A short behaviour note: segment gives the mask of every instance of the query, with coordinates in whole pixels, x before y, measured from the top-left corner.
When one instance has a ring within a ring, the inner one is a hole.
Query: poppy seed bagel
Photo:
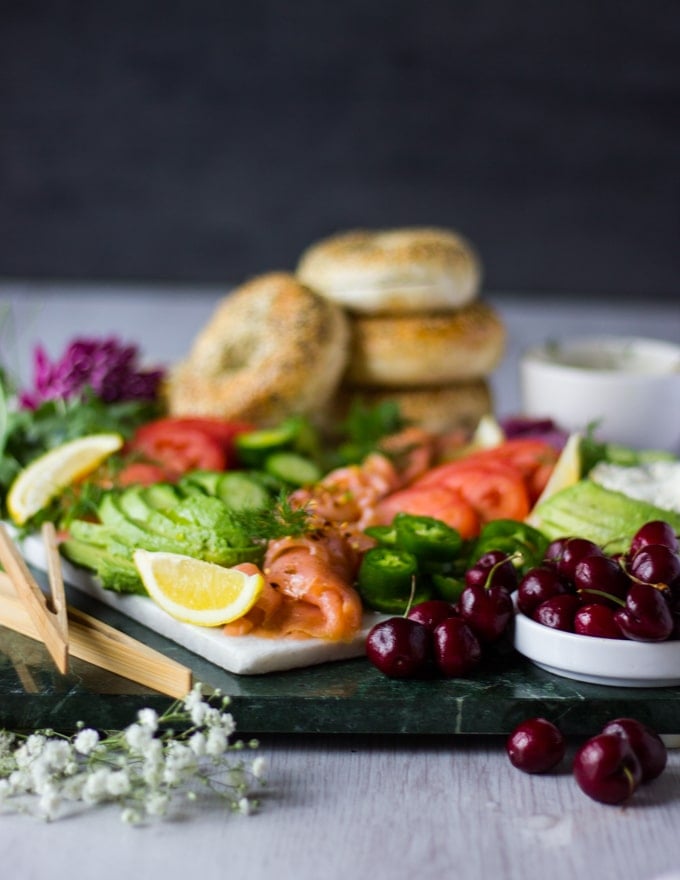
[[[505,348],[506,330],[496,312],[484,302],[478,300],[460,309],[446,313],[393,316],[354,316],[351,323],[350,353],[344,381],[353,386],[406,387],[441,385],[488,376],[499,363]]]
[[[169,411],[174,415],[201,415],[250,421],[265,425],[273,424],[293,413],[313,415],[334,393],[346,364],[349,334],[347,317],[341,308],[304,286],[290,273],[275,272],[253,278],[219,302],[209,322],[197,335],[187,359],[175,366],[168,376],[166,392]]]
[[[296,273],[300,281],[350,311],[363,314],[397,314],[458,308],[472,301],[477,295],[480,286],[481,268],[477,255],[465,239],[453,231],[430,227],[415,227],[390,230],[356,230],[334,235],[309,247],[300,258]]]

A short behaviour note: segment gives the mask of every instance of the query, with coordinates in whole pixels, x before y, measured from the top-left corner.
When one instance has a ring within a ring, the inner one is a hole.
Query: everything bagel
[[[355,316],[352,322],[350,354],[344,379],[350,386],[407,387],[441,385],[485,377],[497,366],[504,352],[506,332],[503,324],[492,308],[480,300],[454,312],[406,316]]]
[[[290,274],[281,272],[256,277],[222,300],[207,325],[197,336],[187,359],[172,370],[167,383],[168,408],[173,415],[203,415],[273,424],[292,413],[312,414],[328,400],[335,390],[346,364],[349,333],[347,319],[341,308],[305,287]]]
[[[351,311],[362,314],[396,314],[455,309],[473,301],[479,290],[481,270],[479,260],[469,243],[456,233],[445,229],[423,227],[375,231],[357,230],[336,235],[314,244],[303,253],[297,268],[297,277],[305,284]]]

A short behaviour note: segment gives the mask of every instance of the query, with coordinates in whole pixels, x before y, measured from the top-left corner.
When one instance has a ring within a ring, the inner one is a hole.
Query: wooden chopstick
[[[54,524],[48,521],[43,524],[41,531],[46,557],[48,581],[50,586],[50,594],[51,610],[54,615],[53,620],[64,640],[68,645],[68,620],[66,598],[60,557]]]
[[[67,629],[58,621],[58,612],[50,609],[45,595],[33,577],[18,549],[12,540],[4,524],[0,523],[0,560],[19,597],[24,605],[39,637],[45,644],[59,671],[66,675],[68,671],[68,640]],[[59,602],[58,595],[55,602]]]
[[[184,697],[192,688],[192,673],[190,669],[157,651],[74,607],[68,605],[67,610],[69,622],[69,650],[71,655],[111,672],[175,698]],[[0,573],[0,624],[31,638],[40,638],[36,625],[24,606],[13,592],[11,581]]]

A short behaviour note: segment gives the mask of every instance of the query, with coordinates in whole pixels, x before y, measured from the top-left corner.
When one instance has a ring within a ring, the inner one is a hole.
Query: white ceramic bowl
[[[556,630],[538,623],[519,612],[515,616],[514,645],[519,652],[538,666],[556,675],[590,683],[612,686],[641,688],[675,686],[680,685],[680,639],[658,643],[644,643],[635,641],[598,638]]]
[[[589,424],[596,422],[598,438],[632,447],[661,449],[676,453],[680,451],[680,346],[664,341],[631,337],[598,336],[577,338],[545,343],[524,353],[519,367],[523,411],[528,417],[549,417],[569,431],[584,431]]]

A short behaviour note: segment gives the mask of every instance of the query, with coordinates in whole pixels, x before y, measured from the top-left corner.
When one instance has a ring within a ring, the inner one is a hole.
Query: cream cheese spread
[[[603,487],[613,491],[617,491],[637,500],[645,501],[665,510],[670,510],[680,513],[680,461],[658,461],[636,466],[625,466],[603,463],[597,465],[589,472],[589,478]]]

